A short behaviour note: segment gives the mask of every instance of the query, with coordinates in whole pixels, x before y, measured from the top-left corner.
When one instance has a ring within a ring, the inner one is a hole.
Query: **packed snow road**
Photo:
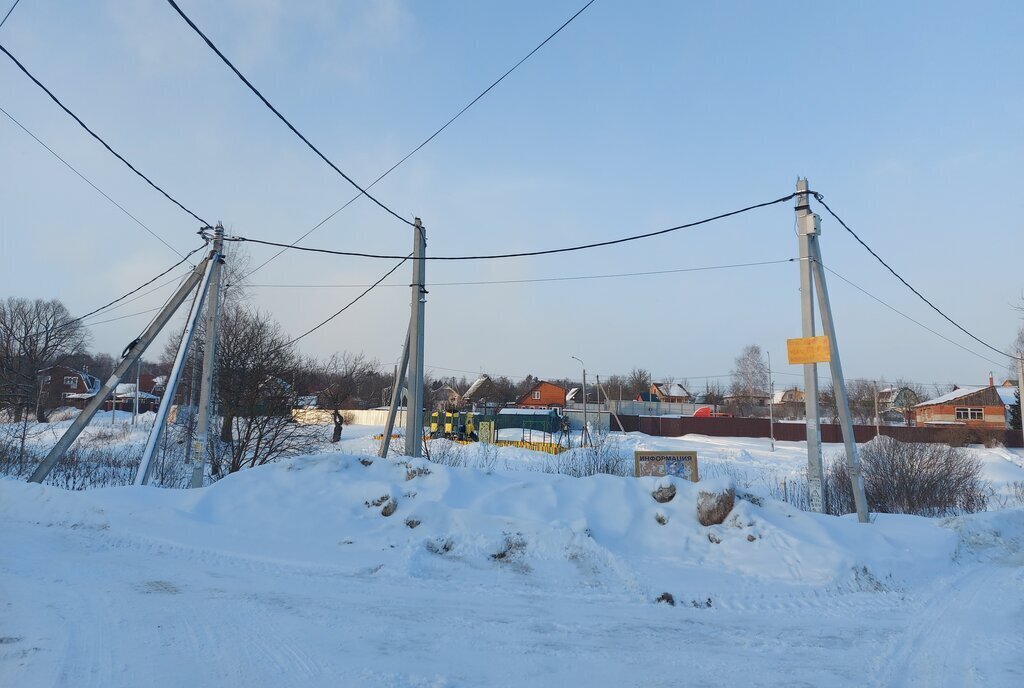
[[[882,517],[870,525],[801,513],[782,503],[737,504],[734,522],[705,529],[690,515],[696,487],[678,482],[679,495],[667,505],[649,499],[653,479],[515,474],[379,461],[366,466],[355,457],[329,454],[248,471],[200,491],[115,488],[76,493],[0,480],[0,686],[25,686],[657,686],[709,685],[912,686],[1021,686],[1024,651],[1024,512],[1017,510],[941,522],[910,517]],[[389,517],[375,501],[386,495],[397,502]],[[662,592],[671,592],[675,606],[653,601]]]

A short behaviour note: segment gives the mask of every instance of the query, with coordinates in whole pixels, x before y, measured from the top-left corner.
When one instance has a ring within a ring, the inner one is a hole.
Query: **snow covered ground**
[[[513,448],[434,449],[452,465],[373,457],[377,428],[347,426],[339,452],[299,458],[235,474],[203,490],[115,487],[74,492],[0,479],[0,686],[677,686],[684,685],[943,686],[1024,684],[1024,509],[1013,508],[949,519],[881,515],[874,523],[810,514],[778,501],[739,502],[725,524],[703,528],[695,518],[698,485],[672,479],[564,476],[544,471],[557,458]],[[610,435],[619,448],[696,449],[711,483],[728,477],[762,495],[777,476],[798,475],[806,459],[800,444],[780,443],[773,453],[764,440]],[[987,477],[1003,488],[1024,477],[1020,453],[978,449]],[[650,496],[654,487],[671,482],[678,488],[674,500],[660,505]],[[665,592],[676,604],[655,602]]]

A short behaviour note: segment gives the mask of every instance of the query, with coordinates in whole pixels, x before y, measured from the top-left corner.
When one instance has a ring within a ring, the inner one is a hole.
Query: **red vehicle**
[[[713,411],[711,407],[708,406],[704,406],[699,408],[694,412],[693,417],[704,417],[702,418],[712,417],[731,418],[733,414],[724,413]]]

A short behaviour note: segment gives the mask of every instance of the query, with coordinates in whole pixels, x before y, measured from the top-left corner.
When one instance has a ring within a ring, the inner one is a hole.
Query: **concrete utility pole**
[[[425,230],[419,217],[414,219],[413,279],[411,287],[412,295],[410,329],[409,376],[409,395],[406,422],[406,456],[422,457],[423,427],[424,364],[424,323],[426,294],[425,283],[425,261],[426,243]]]
[[[214,250],[205,264],[205,271],[195,296],[169,377],[158,409],[156,418],[150,434],[134,481],[134,485],[143,485],[148,482],[153,466],[152,459],[157,444],[165,426],[170,407],[173,401],[184,366],[184,362],[194,334],[200,313],[203,307],[214,268],[218,260],[218,254]]]
[[[774,385],[772,376],[770,352],[766,351],[768,369],[769,387],[769,408],[770,438],[771,450],[773,453],[775,449],[774,426]]]
[[[1022,406],[1022,434],[1024,434],[1024,353],[1018,350],[1016,358],[1016,363],[1018,394],[1019,400]]]
[[[134,425],[139,414],[139,400],[141,369],[141,357],[136,364],[136,377],[134,395],[134,404],[132,420],[132,424]]]
[[[815,235],[810,241],[811,253],[811,263],[814,273],[814,282],[818,296],[820,313],[824,333],[828,338],[830,354],[830,368],[846,453],[858,519],[862,524],[870,521],[861,466],[853,431],[852,417],[850,413],[848,395],[844,378],[824,271],[822,265],[820,248]],[[815,215],[816,224],[820,222]]]
[[[819,219],[810,210],[807,179],[798,179],[796,187],[797,194],[795,208],[799,246],[799,255],[802,337],[807,338],[815,336],[814,301],[810,242],[820,229]],[[804,364],[805,405],[808,466],[807,470],[809,504],[811,511],[824,512],[824,504],[822,488],[823,468],[820,441],[820,429],[817,368],[815,363]]]
[[[589,436],[588,429],[588,410],[587,399],[586,376],[585,364],[581,359],[575,356],[570,357],[581,363],[582,371],[583,414],[583,430],[581,436],[581,447],[587,446],[587,441]]]
[[[607,392],[601,383],[599,376],[596,376],[599,391],[603,394],[605,401],[608,405],[610,414],[615,420],[619,427],[621,432],[626,432],[617,412],[618,408],[618,402],[614,406]]]
[[[398,409],[401,402],[402,390],[405,383],[406,370],[408,366],[409,356],[411,327],[411,323],[403,346],[401,364],[395,367],[391,402],[379,452],[380,458],[386,458],[390,447],[390,442],[396,419]]]
[[[874,391],[874,419],[875,423],[876,437],[880,436],[880,426],[879,403],[879,392],[877,382],[876,380],[873,385]]]
[[[197,430],[193,445],[195,458],[192,471],[191,488],[203,488],[206,450],[208,441],[212,401],[212,392],[218,339],[220,278],[224,261],[223,252],[224,228],[219,221],[214,230],[213,248],[214,254],[212,270],[207,296],[206,333],[199,401]]]
[[[189,295],[203,279],[207,271],[209,258],[200,263],[179,287],[153,321],[139,337],[126,348],[124,357],[108,379],[50,451],[31,476],[29,482],[41,483],[47,476],[95,415],[123,377],[141,357],[148,347]]]

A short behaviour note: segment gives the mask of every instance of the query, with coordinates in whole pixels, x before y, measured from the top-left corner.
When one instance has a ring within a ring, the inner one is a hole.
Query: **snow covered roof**
[[[681,385],[677,383],[668,384],[660,383],[654,383],[654,385],[658,390],[662,396],[673,397],[686,397],[690,396],[689,392]]]
[[[504,408],[498,411],[499,415],[548,415],[552,413],[552,409],[541,409],[519,408]]]
[[[118,399],[125,399],[132,400],[137,396],[134,389],[127,392],[115,392],[114,396]],[[140,390],[137,395],[140,400],[157,400],[161,397]]]
[[[785,393],[790,390],[782,390],[780,391],[775,391],[772,398],[772,402],[775,404],[780,404],[784,402]]]
[[[565,402],[567,403],[571,403],[579,392],[580,391],[578,387],[574,387],[567,391]]]
[[[463,395],[463,399],[469,400],[473,398],[490,379],[488,375],[481,375],[478,379],[474,381]]]
[[[995,389],[1001,401],[1005,405],[1010,405],[1015,403],[1015,389],[1007,387],[975,386],[964,386],[940,396],[918,404],[917,407],[934,405],[949,402],[989,388]]]

